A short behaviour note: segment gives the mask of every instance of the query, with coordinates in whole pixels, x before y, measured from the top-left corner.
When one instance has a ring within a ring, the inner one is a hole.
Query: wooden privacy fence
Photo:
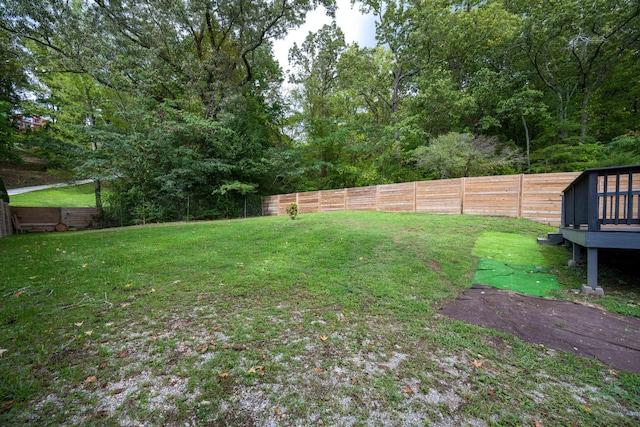
[[[20,232],[37,232],[87,229],[102,228],[102,212],[100,208],[60,208],[38,207],[16,207],[10,206],[10,213],[15,231]]]
[[[346,210],[360,210],[394,212],[417,212],[447,214],[469,214],[525,218],[551,225],[558,226],[561,220],[562,191],[580,174],[577,172],[563,173],[477,177],[380,185],[376,186],[273,195],[263,198],[263,215],[286,215],[285,209],[292,203],[297,203],[299,213],[307,213]]]

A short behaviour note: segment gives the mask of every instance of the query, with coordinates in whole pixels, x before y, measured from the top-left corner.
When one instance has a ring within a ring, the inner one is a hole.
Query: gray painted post
[[[598,279],[597,275],[598,273],[598,248],[589,247],[587,253],[587,285],[596,291]]]
[[[580,259],[581,251],[580,245],[576,244],[577,243],[572,243],[573,253],[573,258],[572,258],[575,264],[579,263]]]

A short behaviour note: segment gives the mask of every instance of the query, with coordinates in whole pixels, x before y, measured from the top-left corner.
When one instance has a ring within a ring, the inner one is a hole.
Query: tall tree
[[[640,46],[640,2],[627,0],[582,0],[576,1],[555,0],[551,1],[509,2],[510,8],[523,17],[521,48],[541,81],[556,97],[556,114],[559,125],[571,118],[572,110],[577,113],[580,126],[577,141],[584,141],[587,135],[589,106],[592,96],[608,76],[611,71],[626,55],[630,51],[636,51]],[[562,136],[568,136],[566,130],[561,128]]]

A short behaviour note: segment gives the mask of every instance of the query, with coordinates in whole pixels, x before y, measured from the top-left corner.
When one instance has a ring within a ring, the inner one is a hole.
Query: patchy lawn
[[[22,235],[0,240],[0,326],[0,425],[227,425],[231,426],[322,425],[437,425],[441,426],[530,425],[637,425],[640,421],[640,376],[611,368],[598,362],[526,343],[514,337],[440,316],[437,309],[470,285],[479,260],[471,252],[477,236],[486,231],[517,233],[535,238],[551,229],[526,220],[457,216],[342,212],[301,216],[295,222],[286,217],[152,226],[70,233]],[[570,297],[584,272],[563,267],[570,254],[563,248],[540,248],[566,289],[559,296]],[[608,302],[636,314],[638,289],[619,281]]]

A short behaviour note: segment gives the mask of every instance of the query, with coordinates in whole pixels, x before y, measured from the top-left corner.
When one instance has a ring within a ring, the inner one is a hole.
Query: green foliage
[[[410,153],[411,157],[416,163],[418,167],[430,173],[433,178],[440,179],[456,178],[469,176],[506,174],[515,170],[521,162],[521,158],[510,148],[499,144],[496,139],[481,137],[474,138],[467,134],[450,133],[434,139],[429,145],[418,147]]]
[[[581,144],[577,145],[553,145],[533,152],[531,156],[531,171],[534,173],[544,173],[560,171],[579,171],[590,168],[597,167],[602,157],[603,147],[599,144]]]
[[[604,152],[606,156],[604,160],[600,162],[599,166],[616,166],[640,164],[640,132],[630,132],[630,133],[616,137],[608,144],[604,145]]]
[[[296,203],[292,203],[289,207],[286,208],[286,212],[292,220],[295,220],[298,215],[298,206]]]

